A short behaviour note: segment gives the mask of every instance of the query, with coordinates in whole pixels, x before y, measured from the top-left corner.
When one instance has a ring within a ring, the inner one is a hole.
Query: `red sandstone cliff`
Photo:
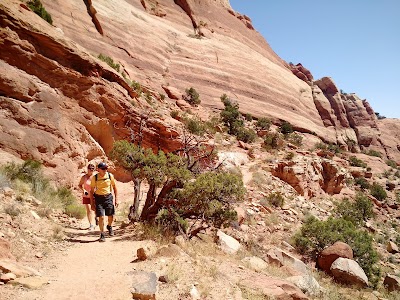
[[[315,134],[325,141],[344,145],[349,140],[355,141],[357,147],[369,147],[383,149],[386,156],[400,163],[399,120],[377,120],[371,107],[355,95],[342,95],[331,79],[325,78],[315,81],[309,71],[302,66],[289,66],[276,55],[263,38],[253,27],[249,18],[233,11],[227,0],[174,0],[85,1],[42,1],[53,18],[53,27],[41,19],[18,0],[8,0],[0,4],[0,50],[0,102],[1,150],[19,157],[39,159],[56,172],[69,165],[81,167],[90,159],[107,154],[114,140],[130,136],[131,130],[137,132],[141,116],[151,116],[145,130],[144,145],[169,150],[179,147],[178,134],[169,120],[161,120],[152,107],[136,99],[136,94],[119,74],[95,58],[101,53],[111,57],[120,64],[126,76],[146,86],[155,95],[163,91],[162,86],[170,86],[183,93],[186,88],[193,86],[200,93],[203,105],[214,108],[222,108],[219,98],[224,92],[239,102],[242,111],[258,117],[268,116],[278,123],[284,120],[291,122],[297,130]]]

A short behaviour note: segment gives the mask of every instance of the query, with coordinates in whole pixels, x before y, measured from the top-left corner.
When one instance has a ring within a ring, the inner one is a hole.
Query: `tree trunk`
[[[148,192],[147,193],[146,201],[141,214],[140,219],[143,220],[148,220],[149,214],[149,208],[154,204],[156,196],[156,186],[154,183],[150,183]]]
[[[137,178],[135,178],[134,181],[134,200],[133,205],[130,206],[130,211],[128,217],[130,221],[135,221],[139,220],[139,211],[140,199],[141,183],[141,179]]]

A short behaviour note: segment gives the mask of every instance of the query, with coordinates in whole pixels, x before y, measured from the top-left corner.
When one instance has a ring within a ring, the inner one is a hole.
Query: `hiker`
[[[115,209],[118,205],[117,196],[117,190],[113,174],[112,174],[107,171],[108,167],[106,163],[102,162],[98,164],[97,169],[98,173],[91,177],[91,184],[90,197],[92,205],[92,208],[95,207],[96,215],[99,219],[99,227],[101,232],[99,242],[105,242],[104,227],[104,216],[107,216],[108,220],[106,221],[108,222],[107,229],[110,236],[114,235],[112,227],[113,219],[114,219]],[[113,198],[112,192],[115,194]]]
[[[81,189],[83,193],[82,198],[82,204],[85,205],[87,217],[90,225],[89,226],[88,230],[93,230],[95,229],[95,225],[93,223],[92,210],[90,197],[91,183],[91,177],[93,174],[95,167],[94,165],[90,163],[87,167],[87,173],[84,174],[81,178],[79,184],[79,189]]]

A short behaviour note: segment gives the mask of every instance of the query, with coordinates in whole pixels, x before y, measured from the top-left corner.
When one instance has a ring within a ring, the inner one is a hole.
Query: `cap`
[[[97,168],[105,170],[108,168],[107,164],[104,162],[102,162],[98,164]]]

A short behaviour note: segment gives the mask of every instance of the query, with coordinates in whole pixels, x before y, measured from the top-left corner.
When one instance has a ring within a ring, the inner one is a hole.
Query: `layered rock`
[[[290,184],[297,192],[300,195],[310,198],[320,195],[322,193],[326,193],[330,195],[337,194],[342,190],[345,177],[345,173],[340,168],[338,164],[331,160],[317,157],[299,157],[294,161],[289,162],[285,161],[278,162],[277,165],[272,168],[271,174]]]
[[[52,16],[54,27],[30,11],[21,1],[12,0],[0,3],[1,26],[0,125],[2,130],[1,149],[19,158],[31,158],[43,161],[54,178],[70,182],[80,168],[93,158],[106,156],[115,140],[123,138],[139,138],[138,129],[143,124],[143,146],[170,151],[179,147],[178,134],[164,119],[152,117],[154,108],[137,100],[137,95],[121,75],[96,58],[100,53],[110,57],[121,66],[121,73],[130,80],[135,80],[155,95],[166,87],[176,96],[184,93],[185,89],[192,86],[200,93],[202,104],[212,108],[223,108],[219,98],[224,92],[238,102],[242,111],[258,117],[268,116],[277,124],[285,120],[293,124],[296,130],[313,133],[325,141],[345,145],[350,139],[363,147],[383,147],[388,157],[400,162],[399,125],[386,126],[389,122],[377,121],[369,104],[353,95],[342,95],[332,81],[325,78],[312,83],[312,74],[301,65],[297,65],[295,74],[273,51],[265,40],[253,27],[249,18],[233,11],[227,0],[192,1],[140,0],[114,2],[105,0],[76,2],[71,0],[56,2],[48,0],[41,1]],[[66,175],[59,171],[72,165],[74,169]],[[122,179],[123,172],[116,172]]]

